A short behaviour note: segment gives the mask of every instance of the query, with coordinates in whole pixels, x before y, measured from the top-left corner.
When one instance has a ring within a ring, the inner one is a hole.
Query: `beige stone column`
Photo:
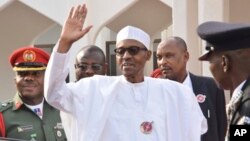
[[[175,36],[179,36],[181,37],[186,41],[190,55],[190,57],[187,69],[195,74],[201,74],[201,62],[199,62],[197,58],[200,54],[199,50],[198,41],[196,30],[198,23],[198,4],[197,0],[173,0],[172,15],[173,13],[173,35]]]
[[[198,8],[199,6],[198,13],[198,20],[199,24],[200,24],[207,21],[228,21],[229,17],[229,0],[198,0]],[[209,70],[209,66],[208,62],[202,62],[202,75],[211,76],[211,74]],[[200,39],[198,39],[199,41],[199,50],[200,54],[203,54],[205,51],[205,42]]]
[[[199,1],[198,8],[199,6],[198,13],[199,13],[198,17],[199,24],[200,24],[207,21],[229,21],[229,8],[230,0],[199,0],[198,3]],[[211,73],[209,69],[209,65],[208,62],[204,61],[202,63],[202,75],[206,76],[210,76],[212,77]],[[199,41],[199,46],[201,55],[202,54],[205,52],[205,42],[200,39],[198,39]],[[227,103],[229,102],[230,96],[229,91],[225,91],[226,104]]]

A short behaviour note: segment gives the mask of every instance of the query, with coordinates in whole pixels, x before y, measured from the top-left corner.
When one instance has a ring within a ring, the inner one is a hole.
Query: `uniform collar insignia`
[[[57,123],[55,127],[54,125],[54,129],[63,129],[63,127],[62,123]]]
[[[13,105],[14,103],[13,107],[13,110],[18,110],[23,104],[23,102],[20,97],[18,93],[15,95],[13,102],[14,100]]]
[[[21,126],[18,126],[17,129],[18,133],[22,132],[27,131],[33,130],[33,125],[25,125]]]

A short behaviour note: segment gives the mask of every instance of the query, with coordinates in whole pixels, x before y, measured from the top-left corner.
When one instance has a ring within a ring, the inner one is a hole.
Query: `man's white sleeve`
[[[69,58],[70,56],[68,51],[68,54],[61,54],[56,52],[57,48],[57,46],[56,46],[53,51],[50,58],[45,74],[44,85],[44,94],[46,99],[49,104],[55,107],[60,110],[70,113],[72,108],[72,94],[70,90],[67,86],[65,80],[67,76],[69,73]]]

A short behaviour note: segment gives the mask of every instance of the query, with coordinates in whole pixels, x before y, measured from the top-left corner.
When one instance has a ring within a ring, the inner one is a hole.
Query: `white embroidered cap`
[[[123,40],[128,39],[132,39],[136,40],[140,42],[148,49],[149,49],[150,45],[150,37],[147,33],[140,29],[136,27],[131,26],[127,26],[123,28],[118,32],[116,40],[116,44]]]

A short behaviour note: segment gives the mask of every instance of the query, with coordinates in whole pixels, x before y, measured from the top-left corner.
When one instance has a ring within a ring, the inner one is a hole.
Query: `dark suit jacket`
[[[245,117],[246,117],[250,118],[250,78],[248,78],[246,82],[243,86],[242,89],[243,93],[242,100],[241,98],[240,103],[237,109],[232,118],[232,120],[230,124],[233,125],[250,125],[249,121],[240,120]]]
[[[218,88],[215,82],[212,78],[199,76],[194,75],[190,73],[190,76],[192,84],[193,90],[196,96],[199,95],[205,95],[206,97],[204,102],[200,102],[199,104],[204,115],[207,119],[208,127],[208,132],[201,136],[201,141],[224,141],[225,136],[226,134],[227,126],[226,109],[224,92],[223,90]]]

